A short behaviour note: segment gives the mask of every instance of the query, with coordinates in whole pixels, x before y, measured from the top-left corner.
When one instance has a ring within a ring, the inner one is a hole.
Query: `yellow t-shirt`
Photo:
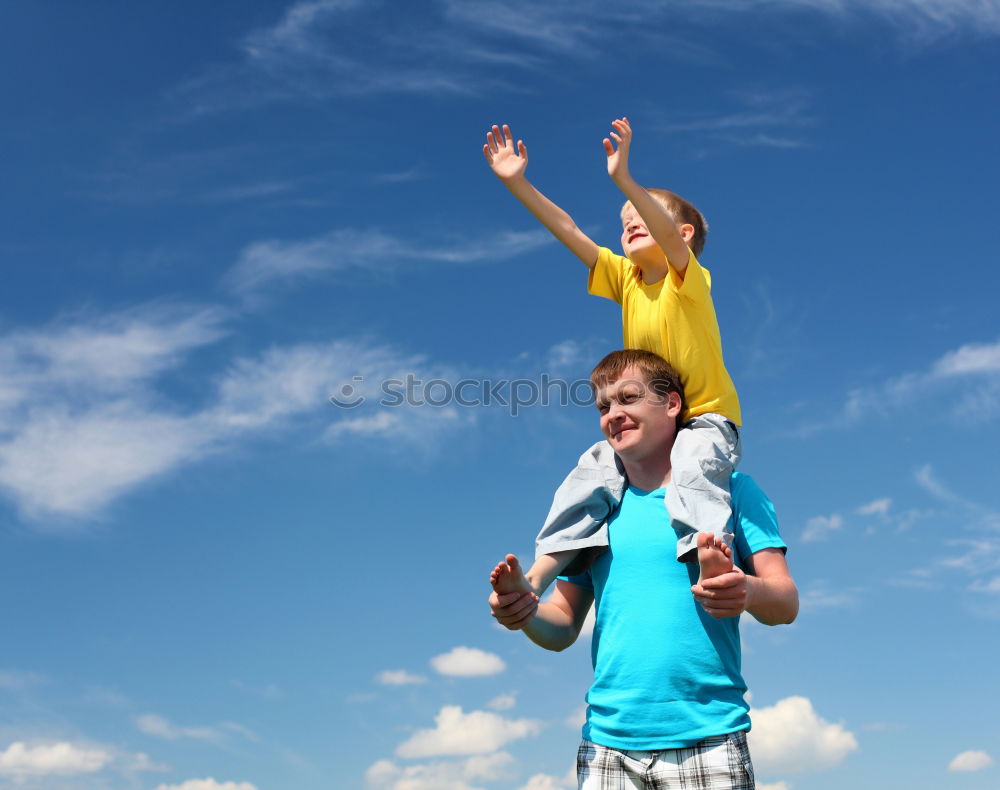
[[[588,289],[591,294],[611,299],[622,306],[624,348],[652,351],[665,358],[681,375],[688,407],[687,418],[709,413],[720,414],[738,425],[742,422],[740,408],[734,385],[724,366],[720,332],[711,296],[711,276],[691,252],[683,280],[671,267],[663,281],[650,285],[642,283],[638,268],[627,258],[615,254],[606,248],[601,248],[596,264],[590,273]]]

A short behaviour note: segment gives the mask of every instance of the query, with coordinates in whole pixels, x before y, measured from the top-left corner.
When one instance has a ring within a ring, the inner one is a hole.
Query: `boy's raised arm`
[[[683,275],[688,265],[690,251],[674,221],[661,204],[657,201],[631,177],[628,167],[628,159],[632,133],[631,127],[627,117],[611,122],[616,132],[610,134],[617,144],[617,149],[607,137],[602,141],[608,158],[607,165],[609,175],[631,203],[642,219],[654,240],[663,251],[669,264],[678,274]]]
[[[483,148],[484,155],[494,173],[520,202],[561,242],[591,269],[595,266],[599,251],[598,245],[579,229],[568,214],[538,191],[524,176],[528,160],[526,147],[520,139],[515,147],[509,127],[505,124],[502,129],[495,124],[486,136],[486,143]]]

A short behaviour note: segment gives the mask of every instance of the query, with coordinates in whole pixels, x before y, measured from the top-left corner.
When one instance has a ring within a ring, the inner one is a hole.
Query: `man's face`
[[[600,415],[601,429],[613,450],[626,460],[638,461],[656,453],[669,453],[676,433],[676,421],[681,408],[680,396],[675,392],[662,397],[649,386],[641,372],[629,366],[618,380],[599,389],[595,399]]]

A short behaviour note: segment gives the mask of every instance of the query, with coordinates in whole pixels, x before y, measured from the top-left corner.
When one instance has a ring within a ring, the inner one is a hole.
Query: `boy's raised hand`
[[[486,142],[483,149],[484,155],[495,175],[503,181],[507,181],[522,175],[527,168],[527,150],[522,140],[518,140],[515,148],[509,125],[503,124],[502,131],[497,125],[493,125],[492,130],[487,133]]]
[[[629,149],[632,137],[631,125],[626,117],[612,121],[612,126],[616,131],[610,134],[617,144],[617,151],[609,138],[604,138],[603,143],[607,158],[608,175],[617,182],[620,178],[628,175],[628,161]]]

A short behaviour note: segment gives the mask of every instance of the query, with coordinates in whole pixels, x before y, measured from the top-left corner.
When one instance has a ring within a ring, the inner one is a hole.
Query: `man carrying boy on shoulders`
[[[576,765],[580,790],[610,790],[625,787],[662,790],[752,790],[755,780],[745,737],[751,725],[741,670],[739,616],[744,610],[766,625],[791,624],[798,612],[798,594],[785,560],[785,551],[771,503],[750,477],[736,472],[731,479],[734,535],[732,550],[719,540],[716,547],[731,554],[735,566],[728,573],[698,582],[698,566],[675,562],[677,538],[664,505],[664,489],[671,477],[670,453],[685,405],[679,376],[661,357],[643,350],[615,351],[600,362],[591,375],[602,432],[623,465],[629,484],[619,507],[608,521],[609,547],[583,575],[559,578],[552,596],[542,604],[532,592],[491,593],[492,615],[509,630],[521,630],[540,647],[560,652],[575,642],[592,603],[597,607],[592,652],[595,679],[587,695],[588,709]],[[516,580],[523,572],[514,554],[495,569],[493,583]]]

